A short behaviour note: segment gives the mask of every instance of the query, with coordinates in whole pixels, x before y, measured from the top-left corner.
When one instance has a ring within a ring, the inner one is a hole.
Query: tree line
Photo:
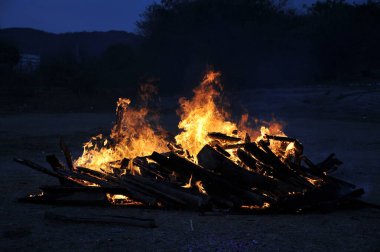
[[[137,46],[121,43],[110,46],[99,57],[82,57],[79,61],[75,50],[65,51],[61,56],[43,60],[38,71],[30,76],[10,76],[7,82],[46,86],[62,86],[89,92],[100,89],[118,87],[133,91],[139,83],[154,79],[163,94],[179,93],[191,89],[209,65],[223,72],[224,82],[228,88],[248,88],[260,86],[274,86],[322,84],[343,84],[355,82],[371,82],[380,80],[380,4],[374,1],[358,4],[337,0],[317,1],[303,11],[296,11],[288,8],[285,0],[163,0],[147,7],[137,24],[139,33],[143,38]],[[0,45],[0,65],[3,73],[6,65],[15,64],[18,58],[17,53],[7,45]]]

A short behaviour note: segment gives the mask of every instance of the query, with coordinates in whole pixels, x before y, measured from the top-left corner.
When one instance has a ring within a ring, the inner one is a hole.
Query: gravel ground
[[[84,207],[61,207],[18,203],[17,199],[45,184],[57,184],[56,180],[11,162],[13,157],[24,157],[42,163],[47,153],[59,153],[58,142],[60,136],[65,137],[75,155],[80,155],[81,143],[85,141],[92,135],[109,129],[114,118],[113,111],[108,114],[10,114],[2,116],[0,122],[0,167],[2,174],[0,178],[0,251],[28,250],[33,251],[110,251],[297,251],[380,251],[380,211],[375,209],[346,210],[327,214],[285,215],[251,215],[201,216],[195,212],[186,212],[122,208]],[[380,205],[380,132],[380,94],[377,89],[362,88],[351,89],[302,88],[292,89],[258,90],[232,95],[232,101],[239,99],[247,111],[259,117],[275,113],[278,119],[286,122],[285,132],[300,139],[304,144],[306,153],[312,160],[319,161],[334,152],[344,163],[334,175],[363,187],[366,191],[363,199]],[[154,229],[148,229],[115,225],[65,224],[47,221],[43,216],[46,211],[69,214],[81,214],[88,213],[132,216],[155,219],[158,227]],[[175,128],[176,120],[174,113],[165,113],[162,118],[169,130]],[[168,111],[174,111],[172,99],[163,99]]]

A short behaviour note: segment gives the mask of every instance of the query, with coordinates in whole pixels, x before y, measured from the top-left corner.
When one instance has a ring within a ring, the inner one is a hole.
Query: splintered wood
[[[320,163],[314,163],[303,154],[303,146],[297,139],[281,136],[266,135],[261,141],[251,142],[248,135],[242,144],[239,138],[212,131],[209,135],[214,141],[204,146],[195,158],[174,144],[169,143],[170,153],[154,152],[150,155],[129,160],[125,158],[110,165],[111,170],[96,170],[83,167],[76,167],[72,161],[70,151],[62,139],[60,143],[67,165],[62,164],[56,156],[50,155],[45,158],[52,168],[51,170],[31,161],[17,158],[15,161],[47,175],[55,177],[60,181],[60,185],[40,187],[41,193],[26,196],[22,201],[47,204],[93,205],[121,205],[131,207],[142,207],[176,209],[191,209],[206,212],[215,211],[248,213],[252,212],[267,213],[297,213],[314,210],[329,211],[342,207],[375,206],[358,199],[365,191],[348,182],[333,177],[328,174],[335,170],[343,163],[332,154]],[[270,140],[282,143],[293,143],[292,155],[285,156],[274,153],[269,147]]]

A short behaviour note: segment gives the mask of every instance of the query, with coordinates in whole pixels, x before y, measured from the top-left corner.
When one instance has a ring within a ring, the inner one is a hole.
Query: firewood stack
[[[14,159],[19,163],[38,171],[57,178],[61,184],[54,186],[43,186],[40,193],[23,198],[22,201],[38,203],[88,205],[125,205],[133,207],[144,207],[174,209],[193,209],[203,211],[216,211],[244,213],[258,212],[263,213],[297,213],[314,210],[329,211],[342,207],[365,206],[373,206],[358,199],[365,191],[352,184],[328,175],[343,163],[332,154],[320,163],[314,163],[303,155],[303,146],[296,138],[268,135],[258,142],[252,142],[248,136],[243,140],[237,137],[211,131],[208,136],[212,141],[203,147],[196,157],[192,157],[187,151],[174,144],[167,144],[171,152],[165,153],[154,152],[149,156],[119,160],[112,163],[109,170],[100,169],[96,170],[83,167],[75,167],[70,152],[65,143],[61,141],[60,146],[65,157],[66,165],[59,161],[55,155],[45,157],[52,169],[46,168],[28,160]],[[271,140],[283,144],[293,143],[294,147],[291,155],[284,156],[273,152],[269,146]],[[139,175],[128,168],[132,166],[139,168]]]

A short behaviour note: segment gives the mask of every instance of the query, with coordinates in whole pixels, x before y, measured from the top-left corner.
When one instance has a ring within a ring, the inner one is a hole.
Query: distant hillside
[[[105,51],[105,49],[111,45],[118,44],[127,44],[133,47],[137,45],[142,41],[142,37],[134,34],[122,31],[94,32],[80,32],[56,34],[28,28],[10,28],[6,29],[0,29],[0,40],[16,45],[21,53],[27,53],[40,54],[42,58],[71,53],[77,56],[84,57],[96,57]]]

